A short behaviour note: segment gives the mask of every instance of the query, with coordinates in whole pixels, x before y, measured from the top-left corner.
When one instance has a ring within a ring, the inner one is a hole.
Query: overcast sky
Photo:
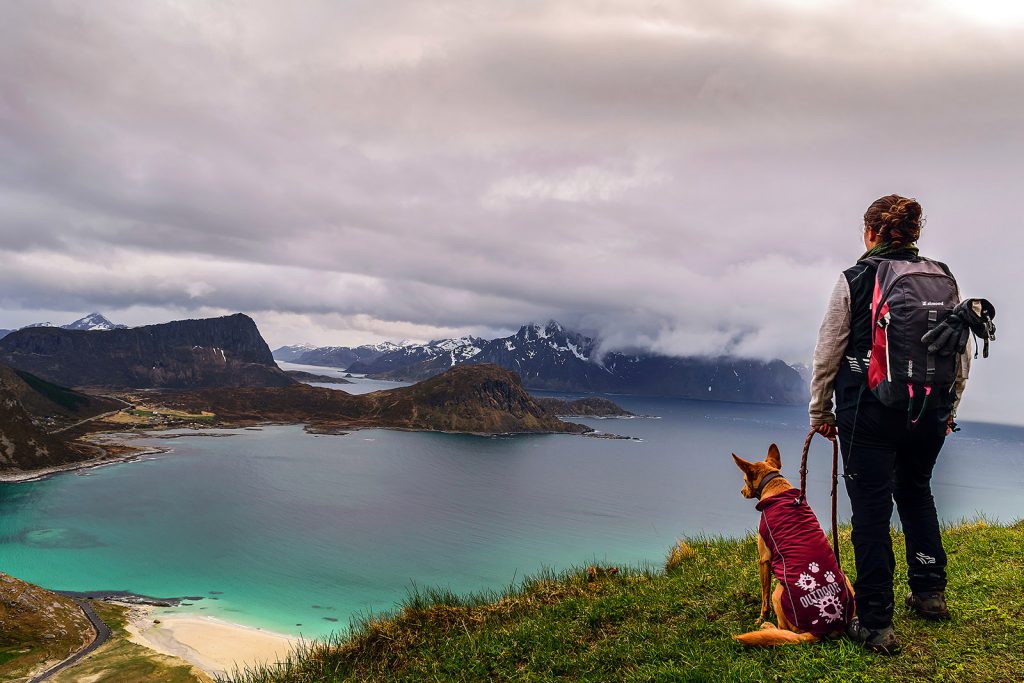
[[[928,217],[922,251],[950,263],[966,295],[986,295],[996,303],[1002,335],[991,359],[977,365],[964,412],[973,417],[1016,420],[1024,376],[1019,350],[1022,159],[1024,155],[1024,5],[1017,2],[713,1],[313,2],[49,2],[9,0],[0,11],[0,329],[48,319],[61,324],[95,309],[129,325],[242,311],[254,316],[272,347],[287,343],[346,344],[514,331],[522,322],[552,318],[602,335],[608,347],[639,346],[678,354],[721,353],[808,360],[827,296],[839,272],[860,256],[862,213],[872,200],[890,191],[919,198]]]

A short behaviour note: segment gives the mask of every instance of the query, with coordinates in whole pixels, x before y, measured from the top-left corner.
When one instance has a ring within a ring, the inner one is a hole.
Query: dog
[[[744,476],[742,495],[746,498],[759,500],[755,508],[762,513],[758,536],[759,568],[762,592],[759,618],[760,630],[732,636],[746,646],[770,646],[812,642],[842,635],[854,614],[853,587],[840,569],[824,532],[806,502],[799,499],[799,492],[781,474],[781,455],[777,446],[772,444],[764,461],[750,462],[731,454]],[[765,621],[769,608],[769,595],[779,625]],[[779,583],[774,592],[770,592],[772,575]]]

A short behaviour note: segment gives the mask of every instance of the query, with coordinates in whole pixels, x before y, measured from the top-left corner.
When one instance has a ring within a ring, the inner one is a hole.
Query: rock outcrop
[[[0,340],[0,361],[60,385],[123,388],[175,388],[225,386],[286,386],[296,383],[279,369],[252,319],[242,313],[219,318],[178,321],[134,328],[97,331],[66,330],[57,328],[25,328],[12,333]]]
[[[547,411],[558,416],[601,417],[630,417],[635,415],[622,408],[612,401],[601,397],[589,397],[572,400],[566,400],[549,397],[535,399]]]

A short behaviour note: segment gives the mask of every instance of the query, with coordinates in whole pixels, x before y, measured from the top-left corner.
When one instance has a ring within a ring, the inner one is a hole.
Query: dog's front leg
[[[770,602],[771,566],[771,552],[759,533],[757,538],[759,554],[759,573],[761,582],[762,596],[761,611],[756,623],[760,623],[764,621],[768,613]]]

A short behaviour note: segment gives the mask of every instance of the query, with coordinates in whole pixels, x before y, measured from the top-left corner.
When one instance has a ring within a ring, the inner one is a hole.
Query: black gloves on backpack
[[[936,353],[941,356],[946,356],[965,352],[969,333],[984,340],[983,356],[987,358],[989,354],[989,342],[995,339],[996,328],[992,320],[995,314],[994,306],[987,299],[969,299],[958,304],[942,322],[923,336],[921,341],[928,345],[928,353]]]

